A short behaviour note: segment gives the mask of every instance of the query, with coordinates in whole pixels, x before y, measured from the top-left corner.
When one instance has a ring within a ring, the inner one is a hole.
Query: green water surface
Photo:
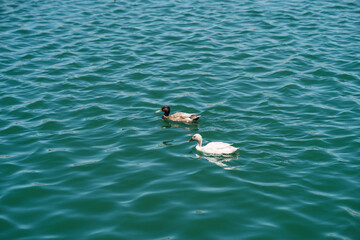
[[[0,239],[92,239],[232,239],[300,239],[360,239],[360,2],[355,0],[285,1],[187,0],[81,1],[5,0],[0,3]],[[230,158],[200,155],[194,148],[195,144],[186,142],[196,133],[201,133],[205,142],[220,141],[231,143],[240,150]],[[202,115],[197,125],[163,121],[155,111],[165,104],[171,106],[172,112],[183,111]]]

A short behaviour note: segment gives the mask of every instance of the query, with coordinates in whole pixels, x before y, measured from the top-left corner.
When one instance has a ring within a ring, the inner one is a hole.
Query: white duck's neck
[[[198,143],[198,147],[201,148],[202,146],[202,138],[201,138],[197,141]]]

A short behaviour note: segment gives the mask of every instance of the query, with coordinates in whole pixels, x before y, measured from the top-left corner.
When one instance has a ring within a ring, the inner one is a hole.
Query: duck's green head
[[[170,111],[170,107],[165,105],[166,106],[163,106],[160,110],[156,111],[156,113],[160,112],[164,112],[164,115],[167,116],[169,115]]]

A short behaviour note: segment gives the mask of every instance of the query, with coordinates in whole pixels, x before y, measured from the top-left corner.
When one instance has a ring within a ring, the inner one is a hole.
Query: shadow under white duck
[[[194,122],[196,122],[200,117],[200,116],[193,114],[181,112],[178,112],[171,115],[169,115],[170,113],[170,107],[168,106],[163,106],[160,110],[156,111],[156,113],[160,112],[164,112],[164,114],[162,117],[162,119],[168,119],[172,121],[185,122],[189,123]]]
[[[232,144],[221,142],[211,142],[204,146],[202,146],[202,142],[203,140],[201,135],[200,134],[196,134],[187,142],[196,141],[197,141],[196,149],[199,151],[205,153],[203,154],[216,155],[225,155],[232,154],[238,150],[239,149],[232,146],[230,145]]]
[[[219,157],[219,155],[215,155],[203,154],[202,155],[196,154],[196,157],[200,159],[202,157],[203,157],[211,163],[213,163],[222,168],[226,170],[231,170],[236,169],[236,167],[225,164],[233,160],[237,160],[238,158],[237,154],[225,155],[223,155]]]

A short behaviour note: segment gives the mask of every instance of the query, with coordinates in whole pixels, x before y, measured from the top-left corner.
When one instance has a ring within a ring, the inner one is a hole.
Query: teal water
[[[360,2],[355,0],[249,1],[158,0],[52,1],[5,1],[0,4],[0,239],[308,239],[360,239]],[[205,142],[220,141],[233,143],[240,151],[231,158],[207,157],[198,154],[189,140],[194,133],[201,133]],[[173,110],[201,114],[200,123],[191,125],[165,122],[154,112],[167,103]]]

